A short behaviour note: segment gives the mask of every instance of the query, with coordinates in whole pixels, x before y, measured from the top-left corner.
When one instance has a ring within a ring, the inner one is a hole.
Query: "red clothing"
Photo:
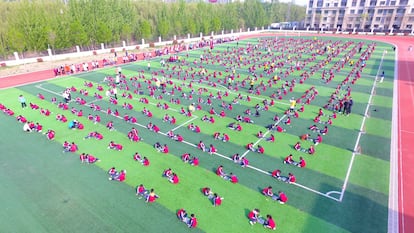
[[[222,200],[221,197],[217,196],[216,198],[215,196],[214,202],[214,206],[220,206],[222,204]]]
[[[268,218],[270,219],[267,219],[267,224],[266,224],[268,228],[273,229],[273,230],[276,229],[276,224],[272,218]]]
[[[189,223],[189,227],[192,228],[196,228],[197,224],[197,219],[195,217],[191,217]]]
[[[179,179],[177,175],[174,175],[171,180],[172,183],[174,184],[178,184],[179,183]]]
[[[258,149],[258,153],[263,154],[265,152],[264,147],[259,147]]]
[[[119,181],[121,182],[125,181],[126,177],[126,173],[125,172],[121,172],[118,178]]]
[[[238,179],[237,176],[233,175],[230,177],[230,181],[233,183],[238,183]]]
[[[279,195],[279,201],[283,203],[286,203],[288,200],[287,195],[286,197],[285,193],[281,192]]]
[[[223,167],[218,167],[216,171],[216,174],[220,176],[224,176],[225,174],[223,170]]]
[[[271,188],[268,187],[264,189],[263,188],[262,193],[266,196],[273,196],[273,192]]]

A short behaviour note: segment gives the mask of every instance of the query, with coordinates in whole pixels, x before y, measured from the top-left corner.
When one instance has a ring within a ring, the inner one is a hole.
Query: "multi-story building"
[[[382,31],[397,30],[401,30],[412,31],[414,28],[414,0],[309,0],[307,7],[305,23],[306,27],[328,30],[333,30],[337,29],[346,30],[357,30],[362,31],[378,30]]]

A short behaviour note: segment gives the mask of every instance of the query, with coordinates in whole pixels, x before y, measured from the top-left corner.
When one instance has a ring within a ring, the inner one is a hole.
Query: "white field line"
[[[254,146],[255,146],[262,140],[266,137],[266,136],[271,130],[268,129],[263,135],[263,137],[258,139],[253,145]],[[278,124],[287,116],[286,114],[282,116],[277,122],[273,124],[273,126]],[[251,150],[247,150],[239,157],[241,158],[245,157],[250,151]]]
[[[182,127],[192,121],[198,118],[197,116],[193,116],[192,118],[183,123],[172,129],[170,130],[173,131],[174,131]]]
[[[291,183],[294,185],[301,188],[314,193],[328,198],[334,200],[338,201],[338,200],[328,195],[318,191],[306,186],[302,185],[298,183]],[[266,175],[270,175],[272,174],[268,172],[256,167],[250,165],[246,166],[251,169],[259,172]],[[58,93],[44,88],[38,85],[36,87],[40,89],[44,90],[50,93],[60,96],[61,94]],[[215,155],[222,158],[231,161],[233,160],[229,157],[216,152],[217,153],[212,153]],[[186,144],[195,148],[198,147],[194,144],[184,140],[182,143]],[[138,123],[133,123],[133,124],[142,128],[147,128],[146,126]],[[163,136],[167,136],[167,134],[162,132],[157,132]],[[110,115],[119,119],[123,119],[123,117]],[[100,112],[106,113],[104,110],[100,110]],[[207,157],[208,155],[206,151]],[[278,120],[281,121],[282,119]]]
[[[391,140],[390,163],[390,176],[389,187],[388,222],[388,233],[399,233],[399,196],[398,191],[399,181],[399,177],[402,177],[402,166],[399,170],[398,160],[403,158],[401,158],[398,150],[402,146],[398,144],[401,132],[398,132],[398,129],[401,129],[399,124],[401,124],[400,113],[399,101],[398,72],[398,50],[397,48],[395,55],[394,77],[393,96],[392,124],[391,133]],[[404,213],[403,204],[402,202],[401,207],[401,215],[404,219]],[[400,196],[403,203],[403,192],[401,192]],[[404,220],[403,218],[400,224],[404,225]],[[404,232],[404,227],[402,227],[402,228]],[[402,187],[402,181],[401,184]]]
[[[344,182],[339,200],[341,202],[342,202],[347,186],[355,158],[362,134],[364,133],[363,130],[370,106],[372,102],[372,100],[376,86],[377,81],[378,80],[374,79],[372,87],[368,101],[364,114],[359,131],[355,144],[352,154],[352,155],[348,168]],[[385,53],[385,50],[384,50],[378,70],[380,70],[381,69]]]

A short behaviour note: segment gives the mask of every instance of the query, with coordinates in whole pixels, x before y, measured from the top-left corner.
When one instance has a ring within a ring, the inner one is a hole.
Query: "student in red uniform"
[[[164,169],[162,176],[168,178],[169,180],[172,176],[172,170],[173,169],[169,168],[165,170]]]
[[[296,182],[296,178],[293,173],[289,173],[288,176],[288,178],[286,182],[289,183],[295,183]]]
[[[261,154],[264,154],[265,150],[263,149],[265,148],[260,145],[258,145],[257,152]]]
[[[143,184],[140,184],[136,189],[136,197],[137,195],[139,199],[143,198],[144,197],[148,194],[148,189],[147,191]]]
[[[281,191],[279,191],[277,196],[277,200],[278,200],[280,204],[285,204],[288,200],[288,199],[285,193]]]
[[[88,158],[88,157],[85,153],[81,153],[79,158],[81,161],[81,163],[87,162]]]
[[[213,154],[217,152],[217,149],[213,146],[215,145],[210,144],[210,146],[208,150],[209,154]]]
[[[177,218],[181,221],[185,223],[188,221],[187,212],[183,209],[179,209],[177,212]]]
[[[55,131],[53,130],[49,130],[46,132],[46,136],[48,140],[54,140],[55,136]]]
[[[294,145],[294,149],[297,151],[300,151],[301,150],[301,146],[300,142],[298,142]]]
[[[190,160],[190,153],[184,153],[181,157],[182,161],[186,163],[188,163]]]
[[[212,201],[213,201],[213,206],[220,206],[222,203],[223,198],[222,198],[216,193],[214,193]]]
[[[205,187],[201,189],[203,190],[202,191],[204,195],[205,196],[209,199],[211,199],[215,196],[214,195],[210,188],[209,187]]]
[[[118,173],[117,173],[113,176],[109,177],[109,180],[114,180],[122,182],[125,181],[126,177],[126,170],[122,170]]]
[[[226,178],[227,176],[227,175],[224,171],[224,169],[222,165],[220,165],[216,170],[216,174],[219,176],[223,178]]]
[[[297,164],[297,166],[302,168],[306,167],[306,161],[302,158],[304,157],[300,157],[300,160]]]
[[[229,135],[225,133],[223,133],[222,140],[224,142],[228,142],[230,139]]]
[[[154,189],[151,189],[150,192],[146,197],[146,202],[153,203],[151,202],[156,202],[154,201],[160,197],[155,193]]]
[[[176,173],[173,173],[170,179],[168,180],[173,184],[178,184],[179,183],[179,179]]]
[[[315,139],[313,139],[313,143],[314,141],[315,146],[322,142],[322,140],[323,140],[321,135],[319,133]]]
[[[273,142],[275,141],[275,137],[272,133],[270,136],[270,137],[267,138],[266,141]]]
[[[238,177],[232,173],[230,173],[229,176],[230,182],[232,182],[234,184],[238,183]]]
[[[267,217],[267,219],[264,224],[264,227],[272,230],[276,230],[276,224],[271,215],[268,214]]]
[[[293,160],[293,156],[294,155],[290,154],[286,157],[285,158],[283,162],[286,164],[293,164],[296,162]]]
[[[269,186],[267,187],[262,190],[262,194],[269,197],[273,197],[274,194],[272,190],[272,186]]]
[[[245,157],[244,157],[240,159],[240,164],[242,168],[244,168],[248,166],[249,164],[249,160]]]
[[[89,154],[85,155],[87,156],[87,161],[89,164],[93,164],[93,163],[101,161],[99,160],[100,159],[95,157],[95,156]]]
[[[249,223],[252,225],[257,223],[259,219],[260,210],[258,209],[252,209],[254,210],[250,211],[248,215]]]
[[[315,149],[314,145],[310,145],[310,146],[307,152],[309,153],[307,154],[313,155],[315,153]]]
[[[150,162],[148,158],[146,157],[144,157],[141,162],[142,165],[145,166],[149,166],[150,164]]]
[[[194,214],[191,214],[190,217],[189,222],[188,220],[187,226],[190,228],[196,228],[197,226],[197,219]]]
[[[191,158],[189,162],[190,165],[194,166],[198,166],[199,165],[199,161],[198,157],[195,157],[195,156]]]
[[[272,175],[273,178],[280,179],[281,175],[281,171],[278,169],[277,169],[273,171],[271,175]]]

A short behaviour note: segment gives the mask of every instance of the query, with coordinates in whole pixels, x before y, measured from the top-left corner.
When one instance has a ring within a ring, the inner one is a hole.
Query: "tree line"
[[[262,3],[258,0],[247,0],[240,2],[221,4],[213,4],[202,1],[194,2],[188,2],[182,0],[166,3],[154,0],[23,0],[19,1],[0,1],[0,57],[6,57],[16,51],[22,53],[29,51],[35,52],[44,51],[49,48],[58,49],[73,48],[76,44],[82,48],[92,49],[99,47],[101,42],[110,46],[125,40],[129,45],[135,42],[141,43],[141,38],[151,42],[160,36],[164,39],[171,38],[175,35],[190,35],[195,36],[201,33],[208,36],[212,31],[220,34],[222,30],[226,31],[259,27],[267,27],[271,22],[298,21],[305,19],[305,7],[272,1],[272,3]]]

